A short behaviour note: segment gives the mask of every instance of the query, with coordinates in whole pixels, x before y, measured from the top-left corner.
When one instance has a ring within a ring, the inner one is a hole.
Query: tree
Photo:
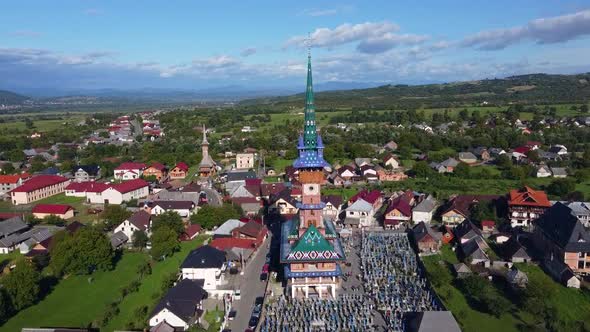
[[[131,216],[133,213],[129,211],[123,207],[119,205],[107,205],[101,215],[103,220],[105,229],[107,230],[111,230],[118,225]]]
[[[12,163],[6,163],[2,165],[2,173],[3,175],[12,174],[16,171]]]
[[[13,309],[11,305],[9,296],[6,293],[5,289],[1,288],[0,289],[0,325],[4,323],[9,317],[14,310]]]
[[[151,255],[154,259],[159,260],[166,257],[171,255],[180,249],[180,246],[177,233],[167,225],[164,225],[153,231],[151,238],[152,246],[151,251]]]
[[[133,246],[136,248],[144,248],[149,240],[149,239],[145,232],[144,232],[140,230],[136,230],[133,234],[132,236]]]
[[[584,113],[588,113],[589,109],[588,105],[586,104],[582,104],[584,105],[581,105],[579,110],[580,112],[586,114]]]
[[[173,211],[168,211],[155,217],[153,221],[152,230],[154,231],[163,226],[166,226],[173,230],[178,236],[184,232],[185,228],[181,218],[179,214]]]
[[[560,178],[562,179],[557,179],[551,182],[547,188],[547,192],[552,195],[557,196],[561,198],[566,198],[567,195],[575,191],[575,185],[576,185],[574,180],[565,178]]]
[[[512,161],[509,156],[505,154],[501,154],[496,160],[496,163],[498,167],[505,170],[510,169],[511,166],[512,168]]]
[[[55,215],[49,215],[45,217],[42,220],[43,223],[51,225],[60,226],[60,227],[65,225],[65,220]]]
[[[40,292],[39,282],[41,278],[40,274],[32,265],[32,264],[24,260],[21,260],[16,263],[16,268],[1,280],[7,295],[13,308],[16,312],[33,304],[38,300]]]
[[[428,164],[424,161],[417,161],[413,166],[411,170],[411,173],[418,177],[424,178],[429,176],[432,174],[432,170]]]
[[[96,270],[112,270],[114,253],[109,240],[104,233],[95,228],[89,227],[84,227],[76,232],[74,235],[66,235],[50,252],[51,258],[50,267],[56,276],[62,276],[66,274],[90,274]]]
[[[470,177],[470,173],[471,171],[470,166],[463,162],[461,162],[454,168],[453,172],[455,175],[461,178],[468,178]]]
[[[242,215],[238,207],[228,203],[224,203],[221,207],[214,207],[210,205],[206,205],[201,208],[197,214],[191,216],[190,220],[192,224],[198,224],[207,229],[211,229],[215,226],[218,226],[229,219],[237,219]]]

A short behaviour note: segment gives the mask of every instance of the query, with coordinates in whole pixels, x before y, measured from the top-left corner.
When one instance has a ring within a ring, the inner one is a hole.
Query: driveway
[[[241,291],[241,299],[233,302],[233,310],[236,310],[236,316],[233,321],[229,321],[229,328],[233,331],[243,331],[248,328],[248,323],[250,319],[252,310],[256,297],[260,296],[264,296],[268,279],[264,282],[260,281],[260,273],[265,262],[266,255],[269,251],[268,246],[270,245],[271,237],[269,236],[261,246],[256,254],[248,264],[244,272],[244,275],[240,276],[239,287]]]

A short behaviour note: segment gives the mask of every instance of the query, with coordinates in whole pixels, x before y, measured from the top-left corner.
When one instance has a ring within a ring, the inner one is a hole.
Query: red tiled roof
[[[291,190],[291,191],[290,195],[293,196],[300,196],[302,195],[302,191],[300,187],[293,187]]]
[[[25,179],[31,176],[27,173],[21,173],[23,174],[5,175],[0,175],[0,183],[4,183],[15,184],[21,179]]]
[[[238,232],[251,237],[257,238],[264,230],[264,229],[263,225],[258,223],[254,221],[249,221],[244,225],[235,229]]]
[[[411,214],[411,207],[409,203],[405,198],[405,196],[400,196],[393,200],[389,205],[385,212],[385,215],[394,210],[397,210],[405,216],[410,216]]]
[[[175,168],[181,169],[179,170],[185,171],[185,172],[189,170],[189,168],[187,164],[183,162],[176,163]]]
[[[53,185],[69,181],[67,178],[61,176],[53,175],[39,175],[32,178],[26,182],[22,185],[12,190],[11,192],[30,192]]]
[[[262,196],[268,196],[279,193],[280,192],[286,188],[284,183],[264,183],[266,184],[261,184],[261,190]]]
[[[492,201],[501,197],[497,195],[459,195],[451,200],[449,208],[444,211],[443,214],[452,211],[459,213],[465,217],[470,217],[470,209],[472,204],[481,202],[482,201]]]
[[[146,167],[147,166],[143,163],[129,162],[125,162],[121,164],[114,170],[126,170],[145,169]]]
[[[360,198],[361,198],[371,204],[374,204],[381,196],[381,192],[378,190],[372,190],[370,193],[366,190],[362,190],[355,195],[350,198],[349,202],[353,203]]]
[[[213,240],[209,243],[210,246],[215,248],[219,250],[223,250],[233,248],[253,249],[256,245],[256,241],[249,239],[243,239],[227,237],[223,238],[217,238]]]
[[[86,182],[79,182],[81,183],[74,182],[70,183],[65,189],[65,190],[79,192],[101,192],[105,190],[110,187],[110,185],[105,183],[90,181]]]
[[[32,213],[54,214],[64,214],[73,209],[73,207],[69,205],[61,204],[38,204],[32,208]]]
[[[541,191],[534,190],[526,185],[525,187],[519,190],[514,189],[510,191],[509,196],[509,205],[519,205],[530,206],[547,207],[551,207],[551,203],[549,201],[545,192]]]
[[[148,182],[142,179],[135,179],[133,180],[125,181],[120,183],[111,185],[112,188],[117,191],[123,194],[138,189],[149,186]]]

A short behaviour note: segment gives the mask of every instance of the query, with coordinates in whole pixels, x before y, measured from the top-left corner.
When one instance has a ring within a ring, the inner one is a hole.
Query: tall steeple
[[[206,128],[204,124],[203,125],[202,131],[203,133],[203,139],[201,144],[202,152],[202,163],[209,160],[210,158],[208,152],[208,146],[209,144],[207,140],[206,132]]]
[[[308,53],[307,78],[307,82],[305,99],[304,136],[304,144],[306,148],[311,149],[315,148],[317,145],[317,131],[315,117],[315,109],[313,87],[312,73],[311,60],[311,55],[312,54]]]

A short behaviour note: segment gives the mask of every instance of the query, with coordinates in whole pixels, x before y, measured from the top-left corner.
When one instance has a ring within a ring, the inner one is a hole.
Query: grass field
[[[208,237],[204,236],[200,236],[189,242],[183,242],[181,245],[181,251],[175,254],[171,257],[162,262],[156,263],[152,269],[152,274],[144,277],[141,281],[142,283],[138,291],[127,296],[120,304],[120,313],[111,320],[108,326],[102,330],[109,331],[125,329],[129,322],[135,323],[133,315],[135,309],[142,306],[147,305],[151,311],[161,295],[161,286],[163,281],[169,274],[178,270],[180,265],[191,250],[197,248]]]
[[[32,120],[36,130],[43,132],[54,130],[61,128],[66,124],[76,124],[81,121],[85,119],[85,116],[76,114],[74,115],[64,116],[64,119],[38,120]],[[27,129],[24,121],[12,121],[10,122],[0,123],[0,130],[14,129],[23,130]]]
[[[137,267],[146,260],[146,255],[138,253],[125,253],[113,271],[95,273],[91,276],[72,276],[59,282],[47,297],[35,305],[20,312],[1,327],[0,331],[12,332],[19,331],[24,327],[58,326],[85,327],[101,316],[107,305],[120,296],[120,289],[126,286],[137,277]]]
[[[278,174],[284,172],[285,168],[288,166],[292,165],[293,161],[294,160],[285,159],[281,159],[279,158],[274,160],[272,166]]]

